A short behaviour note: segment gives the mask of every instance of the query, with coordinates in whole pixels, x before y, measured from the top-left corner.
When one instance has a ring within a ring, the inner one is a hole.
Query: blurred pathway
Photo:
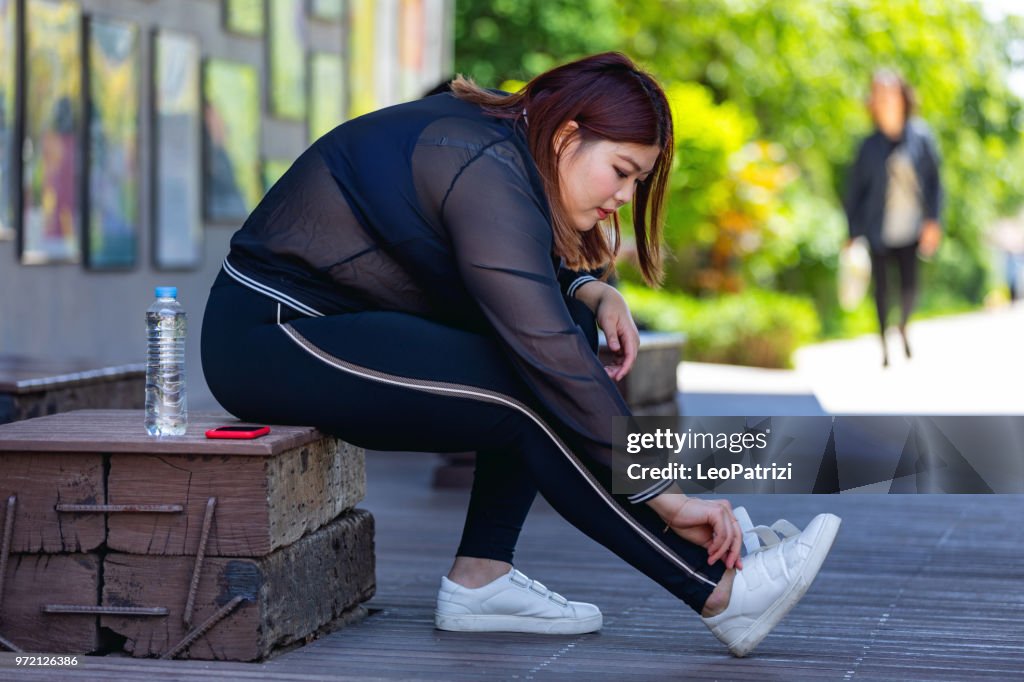
[[[795,355],[796,370],[770,370],[687,362],[680,365],[678,373],[683,413],[709,415],[888,414],[1024,414],[1024,304],[1012,307],[915,322],[910,325],[911,360],[905,359],[898,334],[894,329],[889,338],[890,368],[882,368],[880,342],[875,335],[802,347]]]

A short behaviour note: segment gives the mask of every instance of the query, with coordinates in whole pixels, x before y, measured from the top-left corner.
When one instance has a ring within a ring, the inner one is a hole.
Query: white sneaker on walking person
[[[600,610],[593,604],[570,601],[514,569],[490,583],[478,588],[466,588],[442,576],[435,614],[436,627],[443,630],[472,632],[512,632],[546,634],[580,634],[596,631],[602,627],[603,619]]]
[[[781,520],[769,528],[763,526],[753,527],[745,510],[740,506],[734,513],[744,533],[744,541],[749,553],[744,557],[742,570],[735,571],[729,604],[721,613],[702,619],[716,637],[725,644],[733,655],[740,657],[747,655],[764,639],[806,592],[817,574],[834,541],[841,522],[840,518],[831,514],[821,514],[815,517],[802,532],[787,521]],[[776,533],[781,533],[785,538],[780,540]],[[765,546],[757,546],[763,541]]]

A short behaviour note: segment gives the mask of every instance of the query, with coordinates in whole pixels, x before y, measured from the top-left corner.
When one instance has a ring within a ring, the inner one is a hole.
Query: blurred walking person
[[[876,129],[862,143],[849,175],[844,206],[849,226],[850,241],[862,235],[868,241],[871,257],[875,299],[883,350],[883,365],[888,366],[889,360],[885,337],[888,314],[888,269],[893,262],[899,271],[901,311],[899,328],[907,358],[912,357],[906,329],[918,295],[918,255],[929,259],[938,248],[942,233],[940,221],[943,193],[939,172],[940,160],[933,137],[924,122],[914,117],[915,97],[911,86],[896,72],[885,69],[874,72],[867,106]]]

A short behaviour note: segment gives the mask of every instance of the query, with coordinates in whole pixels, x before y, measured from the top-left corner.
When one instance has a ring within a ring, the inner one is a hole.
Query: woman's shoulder
[[[917,137],[929,140],[934,139],[934,134],[931,128],[925,120],[917,117],[909,119],[906,125],[908,134],[917,136]]]

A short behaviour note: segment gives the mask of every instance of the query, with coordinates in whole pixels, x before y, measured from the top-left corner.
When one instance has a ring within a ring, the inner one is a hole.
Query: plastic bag
[[[866,241],[863,237],[858,237],[842,249],[839,256],[838,279],[838,296],[841,307],[847,311],[851,311],[858,307],[867,292],[871,277],[871,260]]]

